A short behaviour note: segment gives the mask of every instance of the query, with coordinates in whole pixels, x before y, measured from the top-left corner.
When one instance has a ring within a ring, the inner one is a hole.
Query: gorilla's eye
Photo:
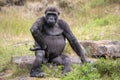
[[[58,17],[54,14],[47,14],[48,19],[50,17],[56,18]]]

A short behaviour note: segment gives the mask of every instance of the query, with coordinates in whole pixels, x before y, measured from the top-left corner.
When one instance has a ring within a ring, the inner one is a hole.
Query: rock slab
[[[18,66],[22,68],[26,68],[30,69],[32,66],[35,59],[35,57],[33,56],[13,56],[11,59],[11,61],[12,63],[17,65]],[[80,64],[81,62],[79,58],[78,57],[74,57],[73,59],[73,57],[69,57],[71,62],[71,64]],[[96,62],[96,59],[88,58],[87,57],[87,61],[90,61],[92,63]]]
[[[91,58],[91,56],[94,57],[98,57],[99,56],[100,57],[101,56],[113,58],[119,58],[120,56],[120,41],[105,40],[100,40],[102,41],[84,41],[79,43],[82,44],[83,48],[84,47],[86,54],[88,54]]]

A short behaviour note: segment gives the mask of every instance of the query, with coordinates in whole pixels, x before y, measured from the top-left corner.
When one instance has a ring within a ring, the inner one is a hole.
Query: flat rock
[[[99,41],[83,41],[79,43],[82,44],[83,48],[84,46],[85,52],[86,54],[91,57],[92,56],[94,55],[99,56],[104,56],[102,55],[106,56],[106,53],[108,57],[114,56],[117,57],[115,58],[120,57],[119,54],[120,56],[120,41],[106,40],[101,40]],[[111,56],[108,56],[109,55]]]
[[[35,59],[35,57],[33,56],[13,56],[11,59],[12,63],[18,65],[18,66],[26,68],[30,68],[32,65]]]
[[[13,56],[11,59],[12,63],[17,65],[22,68],[31,68],[35,59],[35,57],[33,56]],[[74,57],[73,59],[73,57],[69,57],[71,62],[71,64],[80,64],[81,62],[79,58],[78,57]],[[88,58],[86,59],[92,63],[96,62],[96,59]]]

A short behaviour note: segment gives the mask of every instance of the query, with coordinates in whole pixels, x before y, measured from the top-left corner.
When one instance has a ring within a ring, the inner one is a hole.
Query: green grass
[[[92,0],[91,3],[91,7],[93,8],[98,6],[102,7],[101,6],[105,7],[104,6],[110,5],[114,3],[120,3],[120,0]]]
[[[119,80],[120,78],[120,73],[119,75],[120,71],[120,59],[119,59],[115,61],[111,60],[100,59],[94,64],[90,64],[88,63],[81,66],[77,65],[72,65],[72,71],[65,76],[60,79],[63,80],[106,80],[104,79],[111,80]]]
[[[30,45],[26,45],[18,46],[9,45],[7,46],[0,46],[0,60],[1,60],[0,64],[1,68],[0,66],[0,72],[4,70],[6,67],[9,68],[9,66],[5,64],[10,64],[11,62],[10,63],[11,59],[11,58],[13,55],[16,56],[14,55],[18,56],[29,55],[33,55],[35,54],[29,51]]]
[[[112,10],[114,10],[114,7],[118,6],[117,1],[117,0],[110,2],[106,2],[109,0],[76,0],[72,3],[70,3],[70,4],[72,8],[68,7],[64,8],[60,8],[61,12],[61,14],[60,18],[64,19],[70,26],[71,30],[78,40],[105,40],[103,39],[110,40],[120,40],[120,15],[119,15],[113,11],[109,11]],[[37,15],[31,14],[30,15],[27,13],[26,6],[21,7],[17,7],[13,6],[14,7],[6,8],[0,12],[0,57],[1,62],[0,63],[0,72],[3,72],[7,70],[11,70],[13,73],[12,78],[22,75],[22,73],[25,73],[25,75],[30,71],[23,69],[17,69],[17,67],[10,63],[12,55],[34,55],[34,53],[29,51],[29,48],[33,45],[28,43],[31,41],[33,41],[33,39],[29,30],[32,25],[39,16],[41,16],[41,12],[38,17]],[[57,72],[60,72],[61,67],[57,67],[54,71],[54,69],[49,70],[48,68],[43,66],[43,68],[47,74],[47,77],[60,77],[60,74]],[[113,77],[110,77],[107,73],[106,75],[101,78],[103,78],[102,80],[107,77],[108,79],[109,80],[116,78],[113,80],[117,80],[117,79],[119,76],[113,73],[113,74],[110,75]],[[64,52],[69,54],[70,53],[74,53],[68,44],[67,44],[65,49]],[[100,73],[101,73],[99,69],[103,67],[99,67],[99,68],[96,74],[97,76],[95,77],[99,77]],[[90,76],[95,73],[94,70],[92,71],[94,72],[87,72],[91,74],[86,76],[88,76],[87,78],[88,78],[92,79],[89,76]],[[86,68],[85,66],[87,65],[83,65],[82,69],[87,68],[88,71],[88,68],[92,66],[88,64]],[[73,72],[75,71],[73,70],[76,69],[80,68],[76,66],[72,66]],[[107,63],[105,67],[107,67],[110,65],[108,64]],[[99,66],[103,65],[101,64],[103,63],[99,63]],[[76,73],[78,73],[77,70],[75,70]],[[78,74],[84,74],[82,72]],[[114,65],[119,65],[115,63]],[[71,73],[69,74],[71,75],[74,73]],[[53,72],[54,72],[54,74],[50,73]],[[118,69],[114,69],[114,71]],[[110,62],[109,62],[110,64],[112,63]],[[80,77],[82,76],[77,76]],[[84,77],[83,75],[82,78]],[[103,7],[104,5],[104,9]],[[20,46],[19,44],[20,42]]]
[[[23,17],[26,15],[21,15],[24,13],[20,12],[25,10],[20,9],[22,10],[20,11],[18,11],[16,10],[20,8],[9,7],[11,8],[7,8],[11,10],[12,11],[1,12],[0,15],[1,15],[0,20],[0,27],[1,25],[0,30],[1,35],[2,33],[6,34],[15,35],[15,36],[19,35],[30,34],[29,32],[29,28],[31,27],[34,20],[33,18],[27,19],[27,17]]]

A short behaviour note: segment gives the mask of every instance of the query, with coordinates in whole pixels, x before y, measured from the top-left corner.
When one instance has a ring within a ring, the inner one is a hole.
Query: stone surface
[[[33,56],[13,56],[11,60],[13,64],[15,64],[22,68],[31,68],[34,60],[36,58]],[[77,57],[69,57],[71,62],[71,64],[80,64],[81,62],[79,58]],[[87,57],[87,61],[91,62],[92,63],[96,62],[96,59],[88,58]]]
[[[12,63],[17,65],[21,67],[27,68],[31,68],[32,65],[35,58],[36,57],[30,56],[13,56],[11,59]]]
[[[98,56],[102,56],[105,55],[103,56],[107,55],[109,57],[114,57],[112,56],[116,57],[120,57],[119,54],[120,56],[120,41],[116,41],[106,40],[102,40],[100,41],[86,41],[80,42],[84,48],[86,52],[86,54],[88,54],[90,56],[96,56],[94,55]],[[104,50],[105,49],[107,50]]]
[[[95,56],[105,56],[106,58],[110,58],[115,59],[116,58],[120,58],[120,45],[100,45],[102,46],[98,46],[98,48],[97,48]]]

